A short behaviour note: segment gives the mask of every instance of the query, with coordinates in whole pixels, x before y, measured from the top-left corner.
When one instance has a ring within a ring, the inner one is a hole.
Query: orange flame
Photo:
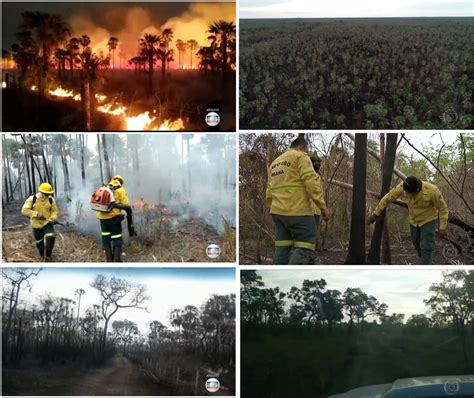
[[[125,121],[127,131],[139,130],[168,131],[175,131],[184,129],[184,121],[180,118],[173,121],[167,119],[158,127],[152,127],[152,123],[156,120],[156,116],[151,116],[149,111],[133,116],[129,116],[127,108],[123,105],[114,101],[107,102],[107,96],[100,94],[95,94],[95,98],[99,101],[104,103],[97,107],[97,111],[115,116],[122,116]],[[57,97],[70,98],[76,101],[81,101],[81,95],[76,93],[72,90],[68,90],[58,87],[53,90],[49,90],[49,94]],[[36,91],[38,86],[31,86],[31,91]]]

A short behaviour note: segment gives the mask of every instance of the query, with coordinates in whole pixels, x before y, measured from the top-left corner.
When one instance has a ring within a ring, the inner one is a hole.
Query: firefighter
[[[291,143],[290,149],[273,161],[268,170],[268,182],[266,196],[267,202],[276,230],[275,251],[273,263],[277,265],[286,265],[313,264],[315,259],[316,228],[314,214],[313,203],[320,209],[322,219],[327,219],[331,216],[324,200],[320,176],[316,173],[307,152],[309,144],[302,138],[298,138]]]
[[[118,190],[120,195],[127,197],[127,193],[124,187],[125,179],[120,175],[115,175],[112,179],[111,181],[115,180],[119,182],[121,186]],[[128,197],[127,199],[127,204],[128,202]]]
[[[27,198],[21,210],[22,214],[30,218],[31,225],[33,230],[33,235],[36,242],[36,246],[41,257],[46,262],[52,262],[52,254],[55,242],[54,225],[58,217],[58,209],[55,201],[53,197],[55,191],[50,183],[42,183],[38,188],[38,193]]]
[[[106,262],[121,262],[121,256],[123,243],[121,222],[123,221],[124,217],[120,209],[116,208],[112,208],[111,212],[97,212],[97,217],[100,221],[102,242],[106,255]],[[115,203],[121,205],[128,205],[129,201],[124,189],[120,190],[122,187],[119,181],[113,178],[107,186],[114,192]]]
[[[316,237],[316,247],[319,237],[319,230],[321,218],[321,210],[313,201],[313,209],[316,227],[315,231]],[[315,153],[310,157],[314,169],[316,173],[320,176],[320,172],[321,164],[322,159]],[[322,179],[321,181],[321,188],[322,186]],[[323,194],[324,196],[324,191]]]
[[[368,219],[369,224],[373,223],[390,202],[400,199],[407,203],[409,216],[411,240],[423,265],[431,265],[435,246],[435,242],[436,234],[439,239],[445,238],[448,216],[448,208],[439,189],[434,185],[426,181],[422,181],[416,177],[410,175],[404,182],[399,184],[384,196]]]

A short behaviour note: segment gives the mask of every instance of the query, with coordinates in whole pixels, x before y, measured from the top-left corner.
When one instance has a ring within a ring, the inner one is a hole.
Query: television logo
[[[460,387],[459,383],[455,380],[450,380],[445,383],[444,388],[445,393],[449,395],[455,395],[459,393]]]
[[[206,252],[207,250],[207,255],[208,257],[213,259],[218,258],[221,254],[221,250],[219,246],[215,244],[212,244],[208,246]]]
[[[220,383],[218,379],[214,378],[209,378],[206,382],[206,390],[209,392],[213,393],[219,391],[220,387]]]
[[[218,113],[214,112],[207,112],[205,120],[207,125],[211,127],[213,127],[217,126],[220,122],[220,117]]]

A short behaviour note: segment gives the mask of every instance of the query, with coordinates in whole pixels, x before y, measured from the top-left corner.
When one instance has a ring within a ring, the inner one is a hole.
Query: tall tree
[[[390,190],[392,175],[395,163],[398,135],[395,133],[388,133],[387,138],[386,147],[384,153],[382,183],[382,185],[380,197],[385,196]],[[385,221],[386,209],[377,218],[375,225],[367,260],[368,264],[380,264],[380,250]]]
[[[157,56],[157,47],[160,43],[160,36],[158,35],[149,34],[145,33],[143,38],[140,38],[139,43],[140,56],[147,60],[148,67],[149,87],[148,87],[150,96],[153,92],[153,72],[154,64],[156,60]]]
[[[122,279],[114,277],[108,278],[103,275],[97,275],[95,279],[91,284],[93,288],[97,289],[101,297],[100,307],[102,316],[104,319],[104,324],[101,341],[101,348],[103,355],[105,352],[108,326],[111,318],[119,309],[130,308],[147,309],[143,305],[149,298],[146,294],[146,287],[142,285],[132,283]]]
[[[236,35],[236,27],[233,22],[229,22],[222,20],[220,20],[215,22],[209,26],[209,32],[216,37],[219,46],[220,54],[221,66],[223,73],[225,79],[230,68],[228,51],[230,41],[234,39]]]
[[[114,60],[115,51],[117,48],[119,41],[117,37],[111,37],[109,40],[107,45],[110,52],[111,50],[112,54],[112,69],[115,69],[115,65]]]
[[[355,139],[354,159],[353,168],[353,178],[354,184],[352,200],[351,226],[350,231],[350,237],[348,255],[344,264],[365,264],[365,237],[366,193],[367,157],[367,133],[357,133]]]
[[[22,20],[18,28],[17,36],[20,40],[23,47],[27,46],[34,55],[38,71],[38,92],[40,96],[44,96],[46,91],[47,77],[48,79],[52,57],[56,48],[66,39],[69,34],[69,28],[67,24],[60,15],[49,14],[36,11],[34,12],[26,11],[21,14]]]
[[[115,335],[119,338],[123,345],[123,355],[126,355],[126,349],[127,345],[131,343],[135,337],[139,335],[138,325],[134,322],[126,319],[124,320],[117,320],[112,323],[112,327]]]
[[[101,134],[102,143],[103,157],[105,165],[105,169],[107,180],[108,181],[110,181],[112,177],[112,171],[110,166],[110,162],[108,152],[107,146],[106,135],[105,134]]]
[[[190,69],[193,69],[193,62],[194,52],[196,49],[198,45],[197,41],[193,39],[187,41],[187,45],[190,51]]]

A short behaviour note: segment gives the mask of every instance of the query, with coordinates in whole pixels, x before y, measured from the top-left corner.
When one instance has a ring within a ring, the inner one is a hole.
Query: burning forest
[[[206,395],[206,381],[210,378],[218,378],[220,386],[217,396],[235,396],[235,271],[228,268],[199,269],[177,268],[158,269],[152,268],[2,268],[3,291],[2,300],[2,395],[99,396],[177,396]]]
[[[43,135],[9,134],[2,136],[4,185],[3,190],[3,260],[9,262],[40,262],[45,261],[74,262],[205,262],[210,261],[235,262],[235,217],[236,213],[235,158],[235,137],[231,134],[187,134],[167,133],[158,135],[120,134],[75,134]]]
[[[72,5],[65,3],[3,3],[2,7],[4,28],[2,58],[3,131],[235,131],[235,82],[236,48],[235,3],[89,3]],[[213,111],[218,114],[218,123],[208,123],[206,116]],[[24,118],[25,113],[31,116]]]

